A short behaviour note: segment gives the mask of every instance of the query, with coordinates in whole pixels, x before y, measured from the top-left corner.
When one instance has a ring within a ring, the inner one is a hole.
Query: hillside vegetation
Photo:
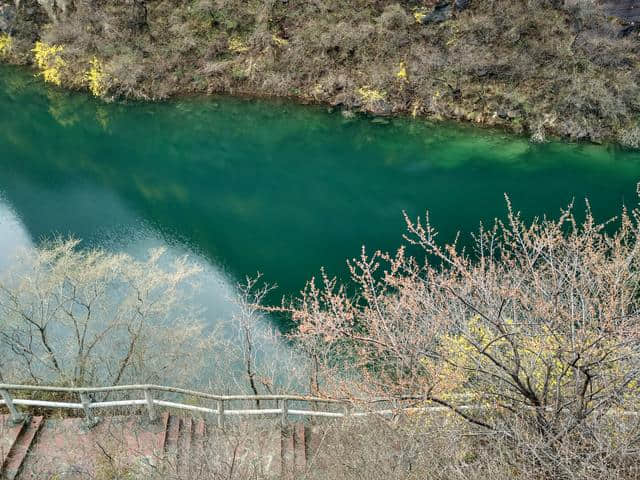
[[[640,147],[639,39],[634,20],[638,16],[632,1],[614,0],[602,4],[592,0],[312,0],[111,0],[0,0],[0,56],[11,63],[35,64],[47,81],[67,87],[88,89],[95,95],[106,98],[162,99],[176,95],[194,93],[221,93],[292,97],[307,102],[321,102],[350,111],[364,111],[376,114],[402,114],[464,120],[526,133],[540,142],[549,134],[575,140],[603,141],[613,139],[627,146]]]

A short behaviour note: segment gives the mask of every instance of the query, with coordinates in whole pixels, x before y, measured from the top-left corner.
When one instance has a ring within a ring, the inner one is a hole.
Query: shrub
[[[33,51],[36,64],[40,71],[40,73],[46,82],[54,83],[56,85],[61,85],[61,77],[62,69],[66,66],[66,62],[62,59],[61,54],[64,50],[64,47],[60,45],[52,45],[42,42],[36,42]]]
[[[0,56],[6,56],[11,50],[13,45],[13,41],[12,37],[7,34],[0,34]]]
[[[380,25],[387,30],[396,30],[405,29],[410,22],[407,14],[403,7],[398,4],[387,5],[379,18]]]
[[[637,149],[640,148],[640,127],[636,125],[622,130],[619,134],[618,139],[621,145],[625,146],[625,147]]]
[[[368,101],[376,101],[384,99],[387,94],[383,91],[377,90],[372,88],[368,86],[363,86],[358,89],[358,93],[363,100]]]
[[[102,97],[106,92],[106,76],[104,72],[104,68],[102,62],[95,57],[90,62],[90,69],[85,73],[85,78],[88,84],[90,92],[97,97]]]
[[[249,49],[245,42],[241,38],[237,37],[230,37],[228,43],[228,48],[230,52],[237,53],[242,53],[248,51]]]

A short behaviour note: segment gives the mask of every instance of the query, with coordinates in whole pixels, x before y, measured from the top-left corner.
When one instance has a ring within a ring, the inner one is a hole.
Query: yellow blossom
[[[399,64],[398,70],[396,73],[396,78],[401,81],[406,81],[407,79],[407,72],[406,67],[404,61]]]
[[[278,36],[274,34],[273,36],[272,34],[272,40],[277,46],[282,47],[288,45],[289,41],[285,39]]]
[[[52,45],[42,42],[37,42],[32,50],[33,51],[36,65],[45,81],[59,86],[61,83],[61,69],[65,67],[66,63],[60,56],[64,49],[64,47],[59,45]]]
[[[85,74],[85,79],[88,83],[89,89],[94,96],[99,97],[103,96],[106,92],[105,75],[102,63],[95,57],[90,62],[90,68]]]
[[[368,86],[363,86],[356,91],[363,101],[368,102],[373,102],[382,100],[386,97],[386,92],[373,89]]]
[[[236,53],[240,53],[248,51],[249,49],[248,47],[241,38],[237,37],[231,37],[228,42],[228,48],[231,52]]]
[[[13,44],[13,40],[12,37],[7,34],[4,34],[0,35],[0,56],[3,56],[8,54],[12,48]]]

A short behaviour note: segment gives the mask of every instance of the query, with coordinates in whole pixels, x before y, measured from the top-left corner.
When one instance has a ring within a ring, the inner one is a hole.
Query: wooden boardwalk
[[[264,422],[250,434],[232,426],[221,428],[200,418],[172,415],[165,412],[153,423],[144,415],[135,415],[106,417],[90,430],[82,418],[54,418],[32,417],[18,426],[12,426],[9,416],[0,416],[0,457],[3,480],[29,480],[59,478],[69,480],[95,478],[105,471],[140,472],[144,476],[145,469],[164,472],[163,478],[196,479],[199,471],[207,479],[211,471],[227,475],[231,467],[237,472],[246,472],[244,478],[263,476],[271,478],[292,479],[305,470],[317,448],[312,429],[301,423],[295,423],[283,428],[275,422]],[[254,429],[257,422],[248,422]]]

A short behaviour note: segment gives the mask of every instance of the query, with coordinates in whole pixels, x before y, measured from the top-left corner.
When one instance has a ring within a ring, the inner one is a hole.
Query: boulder
[[[637,0],[605,0],[601,1],[604,11],[608,15],[617,17],[626,22],[640,22],[640,2]]]
[[[438,23],[451,19],[455,11],[461,11],[466,9],[470,6],[471,0],[439,0],[436,4],[433,9],[422,21],[423,24]]]
[[[374,115],[381,116],[387,116],[391,114],[392,110],[391,106],[388,101],[382,100],[378,100],[370,103],[366,107],[366,111]]]
[[[426,16],[422,21],[423,24],[438,23],[448,20],[452,17],[453,13],[453,3],[449,0],[440,0],[434,7],[433,11]]]

